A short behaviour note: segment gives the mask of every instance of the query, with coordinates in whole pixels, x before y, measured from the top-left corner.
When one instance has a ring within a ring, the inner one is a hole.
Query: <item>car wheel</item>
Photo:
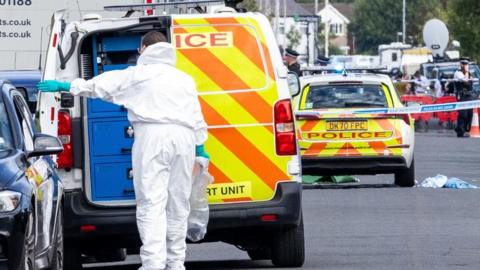
[[[415,183],[415,163],[414,159],[413,159],[410,167],[408,168],[403,169],[398,172],[395,173],[395,184],[401,187],[413,187]]]
[[[25,229],[25,234],[24,245],[20,268],[22,270],[35,270],[34,260],[35,240],[35,215],[34,211],[30,211]]]
[[[261,247],[263,248],[248,249],[247,252],[248,256],[252,259],[250,260],[269,260],[272,258],[271,253],[271,249],[267,247]]]
[[[54,270],[63,270],[64,268],[64,244],[63,223],[63,208],[61,205],[58,210],[57,225],[56,229],[55,242],[55,251],[53,255],[51,269]]]
[[[303,265],[305,258],[304,229],[303,222],[303,217],[298,226],[285,229],[282,230],[275,235],[273,240],[271,249],[272,251],[272,260],[273,264],[277,267],[300,267]]]
[[[81,250],[73,243],[70,245],[65,245],[64,254],[64,269],[69,270],[79,270],[83,269],[82,262],[82,257]]]

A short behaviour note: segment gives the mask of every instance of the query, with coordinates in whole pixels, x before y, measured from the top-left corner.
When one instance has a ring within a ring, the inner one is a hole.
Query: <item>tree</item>
[[[480,1],[476,0],[451,0],[448,6],[449,10],[448,19],[448,25],[452,38],[460,41],[461,45],[461,53],[465,56],[469,56],[478,61],[480,61],[480,20],[478,19],[480,15]]]
[[[356,49],[360,52],[376,53],[378,45],[393,42],[397,40],[397,33],[402,31],[402,1],[380,0],[356,0],[354,6],[354,18],[348,30],[355,34],[356,40]],[[407,26],[407,38],[407,42],[413,42],[413,45],[418,45],[423,43],[422,33],[423,25],[430,19],[437,17],[441,19],[446,17],[446,12],[444,8],[445,0],[441,1],[437,0],[407,0],[407,12],[406,16]]]
[[[245,0],[237,6],[244,8],[248,11],[254,12],[258,12],[259,11],[259,7],[257,1],[255,0]]]
[[[288,48],[295,49],[300,43],[301,35],[300,33],[295,26],[292,25],[286,35],[288,42]]]

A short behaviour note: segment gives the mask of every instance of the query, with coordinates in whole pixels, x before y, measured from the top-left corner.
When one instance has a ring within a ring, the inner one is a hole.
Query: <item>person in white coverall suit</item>
[[[128,111],[128,118],[134,128],[134,143],[132,153],[135,191],[137,208],[137,225],[143,245],[140,251],[142,270],[177,269],[185,269],[184,264],[186,249],[187,220],[189,213],[189,200],[196,146],[198,151],[205,154],[202,146],[207,138],[206,124],[201,111],[194,80],[190,76],[175,68],[176,60],[174,48],[167,41],[163,34],[156,32],[149,32],[143,37],[137,65],[123,70],[106,72],[90,80],[76,79],[70,84],[56,81],[43,81],[37,86],[43,92],[68,91],[74,95],[102,99],[126,107]]]

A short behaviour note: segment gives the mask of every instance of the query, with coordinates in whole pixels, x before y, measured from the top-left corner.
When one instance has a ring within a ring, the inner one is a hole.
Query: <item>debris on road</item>
[[[313,185],[317,184],[326,183],[352,183],[359,182],[361,181],[357,178],[352,176],[318,176],[304,175],[302,179],[303,184]]]
[[[457,189],[474,188],[478,188],[478,187],[474,185],[457,178],[448,178],[447,176],[438,174],[440,175],[433,177],[426,178],[420,185],[420,187],[433,188],[450,188]]]

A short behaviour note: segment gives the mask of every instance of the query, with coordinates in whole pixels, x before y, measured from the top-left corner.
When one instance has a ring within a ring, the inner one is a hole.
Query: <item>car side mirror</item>
[[[293,97],[297,96],[300,92],[300,82],[297,74],[293,72],[288,72],[287,79],[289,90],[292,97]]]
[[[56,137],[44,134],[35,134],[33,142],[34,146],[34,150],[29,153],[27,157],[32,157],[46,155],[52,155],[61,153],[64,149],[62,144],[58,138]]]

